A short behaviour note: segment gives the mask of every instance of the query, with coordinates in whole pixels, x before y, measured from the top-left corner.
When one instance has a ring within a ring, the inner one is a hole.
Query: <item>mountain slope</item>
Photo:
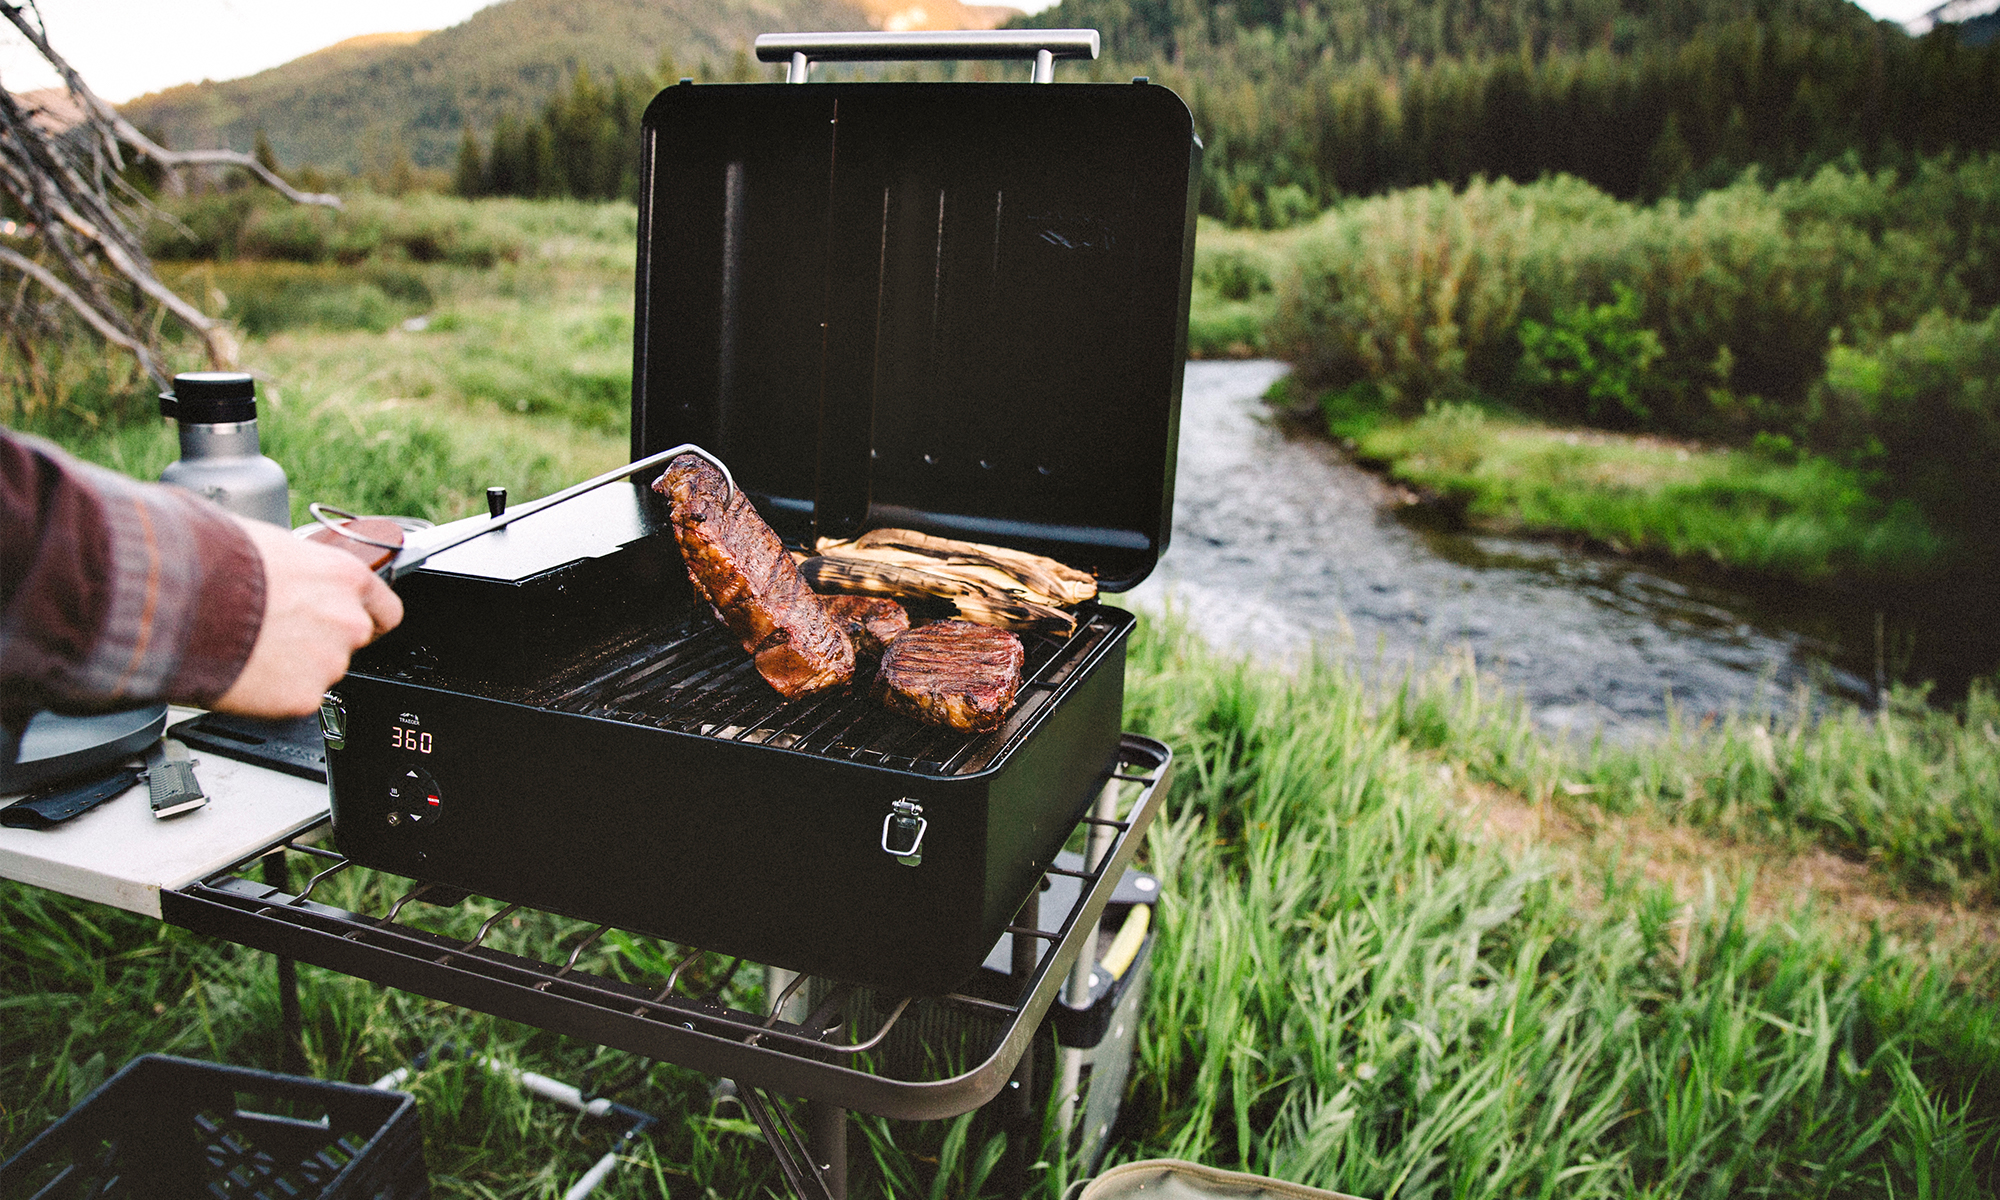
[[[1597,46],[1622,51],[1685,41],[1699,29],[1740,21],[1781,22],[1794,27],[1862,32],[1874,22],[1850,0],[1243,0],[1229,5],[1196,0],[1063,0],[1055,6],[1015,24],[1045,28],[1094,27],[1102,32],[1106,56],[1128,63],[1163,60],[1190,63],[1216,47],[1229,48],[1247,39],[1259,54],[1274,43],[1297,58],[1389,64],[1448,56],[1582,50]]]
[[[725,71],[761,32],[887,28],[988,28],[1018,12],[945,0],[505,0],[448,29],[427,34],[377,35],[348,41],[245,79],[187,85],[142,97],[124,106],[125,115],[180,147],[225,145],[247,151],[261,128],[284,166],[314,164],[348,171],[380,167],[399,149],[421,166],[449,166],[466,123],[485,135],[503,112],[524,113],[539,105],[580,67],[596,75],[654,73],[668,54],[682,75],[704,62]],[[759,77],[780,76],[781,68],[757,66]]]

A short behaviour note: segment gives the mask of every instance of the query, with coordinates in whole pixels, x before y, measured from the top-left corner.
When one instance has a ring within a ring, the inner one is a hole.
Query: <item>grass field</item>
[[[1443,403],[1412,419],[1394,419],[1341,392],[1318,397],[1319,418],[1359,460],[1443,500],[1457,515],[1483,528],[1579,536],[1617,553],[1714,564],[1736,572],[1805,582],[1902,580],[1939,574],[1958,549],[1909,502],[1883,503],[1871,494],[1859,473],[1821,457],[1779,459],[1748,451],[1649,436],[1560,427],[1469,403]],[[1272,403],[1296,408],[1301,402],[1288,380],[1272,388]]]
[[[1372,1196],[1993,1196],[2000,1171],[2000,964],[1993,909],[2000,874],[2000,701],[1985,687],[1954,713],[1901,698],[1878,713],[1682,725],[1643,747],[1574,747],[1545,740],[1510,699],[1464,669],[1381,688],[1329,665],[1280,674],[1216,656],[1173,621],[1145,620],[1133,651],[1125,726],[1173,745],[1180,771],[1143,854],[1166,885],[1137,1067],[1112,1160],[1170,1154]],[[513,204],[475,212],[514,231],[520,251],[483,268],[380,260],[328,274],[326,289],[374,287],[386,299],[334,303],[295,287],[297,271],[242,262],[209,268],[220,308],[261,288],[277,297],[245,360],[264,377],[266,447],[290,469],[296,499],[445,518],[472,510],[489,482],[532,496],[624,460],[619,357],[629,333],[629,207]],[[0,1157],[11,1153],[132,1055],[160,1050],[278,1069],[279,1020],[270,958],[99,907],[0,882]],[[666,1117],[601,1194],[609,1197],[782,1195],[782,1181],[750,1125],[698,1075],[303,967],[308,1060],[316,1075],[368,1082],[442,1039],[572,1081]],[[558,1197],[615,1135],[450,1061],[414,1076],[436,1194],[447,1197]],[[851,1153],[854,1196],[992,1196],[993,1130],[980,1120],[917,1124],[857,1119]],[[139,475],[172,458],[171,435],[135,401],[83,404],[116,368],[76,371],[51,402],[8,418]],[[1053,1199],[1071,1180],[1057,1145],[1043,1141],[1034,1195]],[[388,885],[360,872],[336,879],[336,904]],[[575,927],[540,917],[501,938],[545,938]],[[447,920],[475,925],[498,906],[475,900]],[[579,964],[608,970],[610,948]]]

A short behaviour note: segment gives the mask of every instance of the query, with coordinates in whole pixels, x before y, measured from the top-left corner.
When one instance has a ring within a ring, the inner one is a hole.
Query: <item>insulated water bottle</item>
[[[164,470],[161,481],[199,493],[235,514],[290,528],[288,481],[283,467],[260,452],[255,385],[250,374],[234,372],[192,372],[175,375],[173,390],[160,395],[161,413],[178,421],[181,458]]]

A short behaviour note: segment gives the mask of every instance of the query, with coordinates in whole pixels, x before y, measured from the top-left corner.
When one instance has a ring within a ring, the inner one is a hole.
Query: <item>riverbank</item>
[[[1494,405],[1443,402],[1414,417],[1395,416],[1367,386],[1309,393],[1288,376],[1265,397],[1287,419],[1308,424],[1338,441],[1360,463],[1410,487],[1449,516],[1485,530],[1513,534],[1570,536],[1609,553],[1715,566],[1726,573],[1787,580],[1818,586],[1840,583],[1872,585],[1942,576],[1964,563],[1964,550],[1908,502],[1885,503],[1871,494],[1861,473],[1814,455],[1760,453],[1679,439],[1543,423]]]
[[[1903,174],[1830,166],[1810,178],[1767,184],[1752,175],[1688,202],[1622,203],[1573,178],[1426,188],[1343,201],[1306,226],[1267,234],[1201,226],[1189,346],[1200,357],[1267,355],[1293,361],[1312,394],[1300,396],[1355,453],[1484,529],[1560,533],[1605,549],[1762,579],[1867,590],[1950,587],[1983,570],[2000,526],[1991,503],[1999,463],[2000,279],[1990,247],[2000,156],[1920,162]]]

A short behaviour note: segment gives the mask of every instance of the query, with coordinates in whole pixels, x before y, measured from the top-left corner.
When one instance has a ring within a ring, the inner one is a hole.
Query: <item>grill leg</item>
[[[1086,1051],[1065,1046],[1060,1052],[1059,1105],[1058,1127],[1066,1148],[1075,1123]],[[1092,980],[1097,964],[1100,920],[1073,966],[1062,1001],[1073,1009],[1081,1010],[1089,1006]],[[1085,870],[1096,870],[1109,852],[1115,836],[1112,827],[1100,824],[1091,826]],[[1093,816],[1103,821],[1117,820],[1121,782],[1114,778],[1106,781],[1094,805]]]
[[[806,1109],[807,1141],[809,1153],[820,1171],[830,1200],[847,1200],[847,1113],[845,1109],[823,1102],[808,1102]]]
[[[818,1101],[807,1101],[805,1115],[807,1152],[818,1172],[830,1200],[845,1200],[847,1189],[847,1114],[845,1109]],[[796,972],[766,966],[766,991],[769,1003],[774,1003],[796,977]],[[782,1020],[798,1023],[807,1019],[807,997],[803,989],[792,995],[778,1015]]]
[[[288,956],[276,955],[276,961],[282,1032],[284,1039],[284,1072],[300,1076],[306,1073],[306,1061],[303,1043],[302,1016],[298,994],[296,962]],[[284,851],[280,849],[262,859],[262,871],[264,884],[289,893],[290,883]]]
[[[1005,1195],[1025,1195],[1028,1189],[1028,1169],[1036,1154],[1036,1105],[1034,1099],[1034,1063],[1036,1048],[1033,1040],[1018,1061],[1010,1080],[996,1101],[998,1121],[1006,1134],[1006,1151],[997,1169],[999,1185]],[[1013,936],[1012,975],[1018,985],[1025,987],[1037,964],[1040,939],[1017,935]],[[1029,895],[1014,923],[1021,928],[1039,928],[1040,888]]]

